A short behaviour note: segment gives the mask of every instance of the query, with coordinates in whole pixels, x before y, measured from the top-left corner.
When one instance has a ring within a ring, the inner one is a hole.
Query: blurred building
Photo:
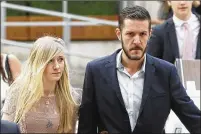
[[[152,19],[156,19],[158,16],[158,11],[160,7],[161,3],[160,1],[121,1],[120,9],[121,7],[121,9],[128,6],[131,7],[129,6],[138,5],[144,7],[148,10],[152,18]]]

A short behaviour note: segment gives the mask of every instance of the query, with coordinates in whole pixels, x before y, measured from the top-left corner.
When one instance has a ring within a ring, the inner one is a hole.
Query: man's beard
[[[143,48],[139,47],[139,46],[131,48],[127,51],[124,44],[122,37],[121,35],[121,38],[122,48],[124,52],[128,59],[133,60],[141,60],[143,57],[146,51],[147,47],[143,50]],[[142,55],[140,56],[133,55],[129,55],[129,52],[127,52],[132,50],[138,50],[142,51]]]

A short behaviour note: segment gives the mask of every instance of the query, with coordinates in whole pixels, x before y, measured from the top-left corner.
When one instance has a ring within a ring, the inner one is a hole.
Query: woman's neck
[[[47,96],[51,96],[55,94],[56,82],[46,82],[48,81],[44,82],[43,83],[44,95]]]

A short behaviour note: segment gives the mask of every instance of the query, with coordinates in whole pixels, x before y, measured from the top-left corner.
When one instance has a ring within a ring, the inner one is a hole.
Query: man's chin
[[[128,58],[131,60],[140,60],[145,56],[143,55],[139,55],[141,56],[135,55],[130,55]]]
[[[132,56],[128,58],[131,60],[141,60],[142,58],[143,57],[136,56]]]

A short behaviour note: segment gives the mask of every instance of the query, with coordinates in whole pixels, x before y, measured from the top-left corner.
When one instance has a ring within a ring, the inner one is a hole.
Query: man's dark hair
[[[148,20],[149,22],[149,31],[151,28],[151,17],[149,13],[144,7],[138,6],[135,6],[131,7],[127,7],[123,9],[120,13],[119,18],[119,27],[121,30],[124,24],[124,20],[126,19],[139,20]]]

